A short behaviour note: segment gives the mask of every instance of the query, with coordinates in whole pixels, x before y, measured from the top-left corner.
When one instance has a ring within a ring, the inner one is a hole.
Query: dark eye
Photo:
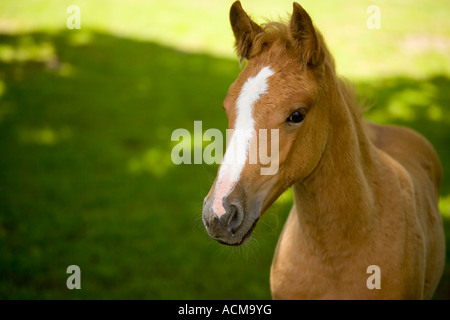
[[[286,120],[287,123],[299,123],[304,120],[304,119],[306,115],[306,110],[304,109],[301,109],[294,111]]]

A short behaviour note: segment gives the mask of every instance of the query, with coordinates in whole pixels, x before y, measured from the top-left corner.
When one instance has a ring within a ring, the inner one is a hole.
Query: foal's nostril
[[[232,230],[230,231],[235,232],[241,224],[243,220],[243,212],[239,207],[234,205],[230,205],[230,209],[228,221],[228,227]]]

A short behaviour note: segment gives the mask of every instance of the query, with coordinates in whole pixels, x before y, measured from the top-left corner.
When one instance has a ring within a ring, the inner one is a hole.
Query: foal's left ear
[[[243,9],[239,1],[235,1],[231,7],[230,12],[230,21],[231,25],[235,38],[235,46],[237,54],[241,57],[241,60],[248,58],[252,44],[254,39],[257,34],[263,32],[262,28],[257,24],[251,20],[251,19]]]
[[[321,49],[317,33],[309,15],[298,3],[294,2],[293,5],[293,11],[290,22],[290,29],[294,45],[300,54],[302,61],[310,66],[318,66],[324,61],[324,54]]]

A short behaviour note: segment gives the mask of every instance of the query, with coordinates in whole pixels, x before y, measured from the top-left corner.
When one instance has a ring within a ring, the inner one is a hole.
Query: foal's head
[[[326,73],[334,67],[333,62],[320,34],[316,31],[309,16],[301,6],[295,3],[289,24],[269,23],[262,27],[252,21],[237,1],[232,6],[230,12],[230,20],[235,39],[236,50],[241,59],[247,59],[248,63],[237,79],[231,86],[223,104],[229,121],[229,128],[234,130],[216,179],[204,201],[203,220],[209,234],[214,239],[227,245],[239,245],[249,237],[258,219],[283,192],[295,182],[304,180],[315,168],[325,147],[328,134],[328,115],[324,108],[316,106],[324,104],[324,98]],[[249,160],[250,151],[255,149],[276,150],[279,156],[274,158],[276,169],[267,174],[262,174],[264,166],[259,160],[252,164]],[[267,145],[260,144],[260,129],[267,129]]]

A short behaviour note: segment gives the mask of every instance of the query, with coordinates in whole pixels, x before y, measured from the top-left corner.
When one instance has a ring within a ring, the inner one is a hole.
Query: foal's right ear
[[[250,51],[254,39],[257,34],[263,32],[261,27],[257,24],[251,20],[251,19],[243,9],[241,5],[240,1],[235,1],[231,7],[230,12],[230,21],[231,25],[235,38],[235,48],[237,53],[241,59],[241,62],[245,58],[249,56]]]

